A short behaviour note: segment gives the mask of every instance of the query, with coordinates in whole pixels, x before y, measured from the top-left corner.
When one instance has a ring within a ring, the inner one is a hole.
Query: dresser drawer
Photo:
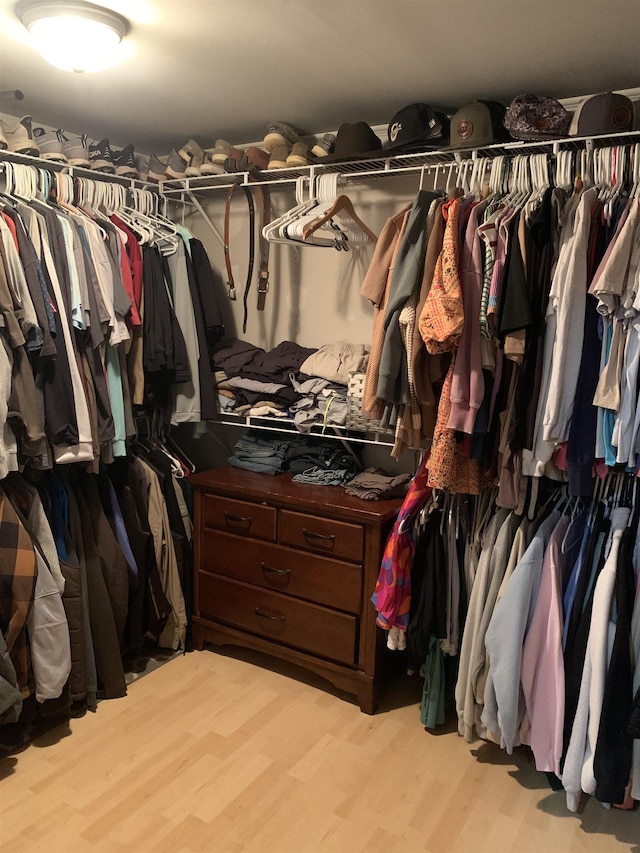
[[[358,565],[294,550],[287,547],[237,537],[219,531],[205,530],[203,537],[203,558],[201,562],[202,569],[326,605],[332,608],[359,613],[361,606],[362,568]]]
[[[363,561],[363,551],[364,533],[361,526],[286,510],[280,510],[280,542],[294,547],[311,550],[357,562]]]
[[[239,535],[245,535],[275,542],[277,526],[277,512],[275,508],[258,503],[251,503],[215,495],[203,494],[202,516],[205,529],[210,528],[229,531]]]
[[[326,658],[352,665],[355,660],[356,638],[356,617],[334,611],[284,595],[220,577],[200,571],[198,581],[199,609],[201,617],[218,619],[274,641],[305,650]]]

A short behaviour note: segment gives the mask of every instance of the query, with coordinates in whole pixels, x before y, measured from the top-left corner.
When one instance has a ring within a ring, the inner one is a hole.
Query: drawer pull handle
[[[255,609],[255,615],[259,617],[267,619],[271,621],[276,622],[283,623],[285,620],[285,616],[280,614],[276,616],[269,614],[263,611],[257,606]]]
[[[268,573],[273,574],[280,576],[287,576],[287,577],[291,575],[291,569],[282,569],[270,566],[262,562],[261,565],[261,570]]]
[[[252,517],[245,517],[233,514],[227,511],[223,512],[225,520],[232,523],[241,524],[251,524],[252,520]]]
[[[334,544],[336,536],[332,534],[323,534],[311,531],[303,527],[302,531],[304,535],[307,539],[318,540],[329,543]]]

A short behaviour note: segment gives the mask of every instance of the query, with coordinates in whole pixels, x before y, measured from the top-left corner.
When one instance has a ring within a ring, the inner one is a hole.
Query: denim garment
[[[233,466],[252,471],[272,475],[283,473],[284,469],[280,466],[276,465],[266,464],[256,461],[241,459],[231,455],[228,460],[228,464]]]

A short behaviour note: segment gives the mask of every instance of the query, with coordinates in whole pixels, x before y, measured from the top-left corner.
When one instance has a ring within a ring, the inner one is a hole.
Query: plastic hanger
[[[304,229],[327,211],[336,200],[337,196],[338,174],[326,174],[318,177],[316,183],[316,204],[307,212],[299,214],[284,226],[281,233],[290,239],[300,242],[304,241]],[[311,242],[317,245],[334,246],[334,239],[327,241],[316,240]]]
[[[283,228],[290,222],[307,212],[317,205],[318,201],[315,195],[315,177],[308,179],[304,176],[300,176],[296,181],[296,205],[263,227],[263,237],[270,242],[277,243],[286,243],[290,242],[283,232]],[[309,180],[309,194],[305,200],[305,187],[307,180]]]
[[[366,242],[366,240],[358,240],[358,229],[370,241],[376,243],[377,237],[359,217],[356,213],[351,200],[347,195],[340,195],[326,212],[319,217],[310,225],[303,230],[303,237],[306,242],[307,240],[328,222],[337,216],[356,239],[355,242]]]

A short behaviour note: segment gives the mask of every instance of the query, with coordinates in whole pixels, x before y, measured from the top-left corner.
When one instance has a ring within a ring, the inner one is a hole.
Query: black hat
[[[448,128],[448,121],[442,113],[435,112],[429,105],[421,103],[414,103],[403,108],[394,115],[388,126],[388,141],[384,148],[390,151],[415,150],[425,147],[429,144],[442,145],[444,125]]]
[[[375,159],[382,156],[382,143],[380,139],[369,125],[362,121],[352,123],[343,123],[337,132],[334,150],[332,154],[323,157],[307,156],[312,161],[318,163],[340,162],[358,159]]]
[[[516,96],[507,109],[503,124],[515,139],[529,141],[546,140],[566,136],[568,132],[571,119],[570,113],[555,99],[545,96],[540,96],[533,94],[525,94]]]
[[[466,148],[479,147],[497,142],[507,141],[511,138],[503,124],[506,108],[500,103],[487,100],[477,100],[459,109],[451,118],[451,148]]]

